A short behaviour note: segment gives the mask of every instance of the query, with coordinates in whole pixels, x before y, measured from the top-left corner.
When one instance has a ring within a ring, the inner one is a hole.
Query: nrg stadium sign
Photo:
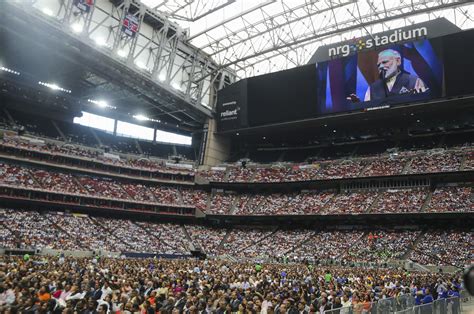
[[[396,29],[392,29],[384,32],[378,33],[352,40],[345,41],[327,45],[319,46],[307,64],[315,64],[340,57],[344,57],[364,50],[375,49],[387,45],[409,41],[415,41],[419,39],[429,39],[452,34],[462,31],[461,29],[443,17],[432,20]]]
[[[354,39],[351,43],[347,43],[347,44],[329,48],[328,52],[330,58],[339,57],[345,57],[351,54],[362,50],[374,48],[386,45],[404,41],[410,41],[414,40],[428,36],[428,29],[424,27],[408,30],[395,30],[392,34],[386,35],[376,35],[367,39]]]

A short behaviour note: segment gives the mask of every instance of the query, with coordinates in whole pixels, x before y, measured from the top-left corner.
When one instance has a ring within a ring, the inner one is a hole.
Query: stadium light
[[[138,61],[135,63],[137,67],[141,69],[148,70],[148,69],[144,63],[140,61]]]
[[[94,39],[94,42],[97,44],[95,45],[102,46],[106,46],[107,44],[106,39],[102,37],[98,37]]]
[[[71,25],[72,30],[76,33],[78,33],[82,32],[83,28],[83,26],[82,25],[78,23],[75,23]]]
[[[122,50],[118,50],[117,53],[117,55],[123,58],[125,58],[127,56],[127,52],[126,51],[121,49]]]
[[[164,82],[166,78],[165,74],[160,74],[158,77],[159,81]]]
[[[143,115],[139,114],[140,115],[134,115],[133,117],[138,120],[145,121],[149,119],[149,118]]]
[[[16,75],[20,75],[20,72],[15,71],[11,69],[1,66],[0,69],[1,71]]]
[[[171,87],[177,90],[181,90],[181,88],[180,84],[179,84],[175,82],[174,81],[171,85]]]
[[[133,115],[133,119],[134,118],[141,121],[147,121],[156,122],[160,123],[161,121],[162,120],[158,120],[151,118],[150,118],[144,115],[140,114],[136,115]]]
[[[42,11],[45,15],[52,16],[54,15],[53,11],[51,9],[47,8],[43,8]]]
[[[116,109],[116,107],[114,106],[109,105],[106,101],[102,100],[98,100],[88,99],[88,102],[97,105],[99,107],[103,108]]]
[[[54,83],[48,83],[39,81],[38,83],[39,85],[47,87],[53,90],[57,90],[60,91],[71,94],[71,90],[65,89],[61,87]]]

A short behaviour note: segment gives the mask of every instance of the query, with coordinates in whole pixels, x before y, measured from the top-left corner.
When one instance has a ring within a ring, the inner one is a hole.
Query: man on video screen
[[[422,80],[417,76],[409,73],[401,69],[401,56],[398,51],[391,49],[387,49],[380,52],[378,55],[377,67],[379,72],[379,79],[370,84],[365,94],[364,101],[377,100],[393,96],[409,93],[415,94],[427,91],[428,89]],[[348,98],[354,102],[359,102],[360,100],[356,95],[352,94]]]

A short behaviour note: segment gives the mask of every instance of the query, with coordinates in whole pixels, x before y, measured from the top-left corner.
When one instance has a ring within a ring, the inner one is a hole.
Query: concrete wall
[[[230,154],[231,143],[230,138],[215,134],[216,130],[217,124],[215,119],[209,119],[208,130],[208,134],[206,142],[204,160],[203,164],[206,166],[215,166],[220,164],[228,159]]]

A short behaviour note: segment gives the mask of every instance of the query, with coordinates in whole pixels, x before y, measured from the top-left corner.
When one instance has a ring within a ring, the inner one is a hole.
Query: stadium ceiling
[[[462,29],[474,28],[474,2],[467,0],[251,0],[141,0],[145,5],[164,14],[187,30],[189,43],[201,49],[208,54],[223,68],[231,68],[242,78],[278,71],[306,64],[319,46],[342,41],[438,18],[444,17]]]

